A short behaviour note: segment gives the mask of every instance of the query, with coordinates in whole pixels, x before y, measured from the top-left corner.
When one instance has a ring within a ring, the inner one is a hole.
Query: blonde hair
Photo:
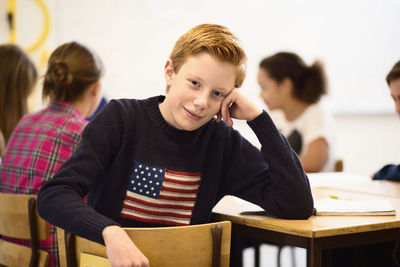
[[[100,59],[95,53],[85,46],[76,42],[69,42],[58,47],[50,56],[48,64],[48,68],[44,78],[43,91],[42,95],[44,100],[48,98],[52,101],[72,102],[79,99],[88,86],[98,81],[102,76],[104,72],[103,64]]]
[[[37,70],[34,64],[22,49],[15,45],[9,44],[0,45],[0,130],[4,136],[5,145],[7,144],[12,132],[21,118],[28,112],[27,101],[28,96],[32,91],[37,81],[38,75]]]
[[[202,52],[206,52],[224,62],[230,63],[236,66],[236,74],[235,87],[239,88],[242,84],[245,78],[247,57],[237,38],[230,30],[223,26],[215,24],[202,24],[192,28],[178,39],[175,44],[170,56],[172,63],[173,70],[177,73],[188,57]]]

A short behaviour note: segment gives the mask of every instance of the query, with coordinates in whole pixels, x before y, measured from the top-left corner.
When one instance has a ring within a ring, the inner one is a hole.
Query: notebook
[[[326,198],[326,199],[315,200],[315,215],[331,215],[354,216],[387,216],[396,215],[396,212],[391,203],[389,199],[364,199],[360,200],[346,199],[340,199]]]

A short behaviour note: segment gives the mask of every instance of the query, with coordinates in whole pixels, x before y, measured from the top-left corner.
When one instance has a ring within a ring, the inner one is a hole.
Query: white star
[[[151,187],[152,192],[154,189],[154,187]]]
[[[136,191],[136,187],[133,187],[133,190]]]
[[[149,170],[149,167],[144,168],[147,170]]]
[[[137,175],[136,178],[139,179],[139,175]]]
[[[131,183],[134,184],[134,180],[131,180]]]
[[[143,190],[141,189],[138,191],[143,192]]]
[[[147,176],[151,176],[151,175],[150,171],[147,175]]]
[[[153,176],[156,178],[158,178],[158,175],[156,174]]]
[[[133,170],[136,172],[137,172],[137,169]]]
[[[149,191],[146,191],[146,194],[149,194]]]
[[[139,181],[138,186],[141,186],[141,183]]]
[[[139,172],[142,174],[144,174],[144,171]]]
[[[150,180],[149,183],[152,184],[152,180]]]
[[[162,173],[162,170],[160,168],[159,172]]]
[[[149,186],[145,184],[144,187],[147,188]]]
[[[146,178],[142,178],[143,181],[146,181]]]
[[[154,171],[156,171],[156,168],[151,169]]]
[[[142,165],[140,163],[139,168],[142,168]]]
[[[153,196],[156,196],[156,193],[153,193]]]
[[[159,185],[159,182],[157,182],[156,185]]]

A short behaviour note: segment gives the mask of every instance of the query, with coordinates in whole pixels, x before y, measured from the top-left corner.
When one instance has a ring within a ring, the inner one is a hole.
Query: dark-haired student
[[[388,74],[386,78],[387,83],[390,89],[390,93],[395,105],[396,112],[400,117],[400,61],[398,61],[391,70]],[[375,180],[389,180],[400,181],[400,165],[389,164],[385,166],[374,174],[373,178]]]
[[[20,119],[28,112],[28,97],[33,90],[38,78],[37,69],[26,53],[18,46],[11,44],[2,44],[0,47],[0,162],[12,132]]]
[[[71,42],[60,46],[51,54],[48,64],[48,68],[44,78],[43,91],[43,99],[51,101],[47,107],[37,112],[26,115],[19,121],[12,134],[0,167],[0,192],[19,194],[37,194],[41,186],[50,179],[65,161],[69,158],[80,142],[82,132],[87,123],[85,117],[92,115],[101,100],[101,87],[100,82],[103,72],[103,65],[95,53],[86,47],[76,42]],[[40,248],[49,252],[50,256],[49,267],[59,267],[56,227],[50,226],[50,238],[40,243]]]
[[[296,53],[286,52],[281,52],[263,59],[259,64],[258,81],[261,88],[260,96],[271,111],[283,111],[271,115],[277,127],[288,140],[292,147],[298,154],[304,169],[307,172],[333,171],[335,162],[334,149],[334,129],[333,118],[326,108],[321,104],[320,99],[327,91],[327,85],[323,66],[318,60],[309,67]]]
[[[373,267],[377,266],[382,267],[393,267],[400,266],[400,257],[399,240],[395,241],[392,241],[377,243],[361,246],[356,246],[334,249],[330,252],[332,261],[331,264],[332,267],[347,267],[358,266]],[[397,114],[400,116],[400,61],[396,63],[388,74],[386,78],[387,83],[390,89],[390,94],[394,101]],[[373,175],[373,180],[387,180],[400,181],[400,165],[387,165]]]

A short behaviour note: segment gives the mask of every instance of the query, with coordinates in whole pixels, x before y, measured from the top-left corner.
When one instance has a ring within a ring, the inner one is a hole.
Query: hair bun
[[[48,69],[47,75],[50,80],[51,81],[55,84],[61,86],[66,86],[71,84],[73,80],[73,76],[72,75],[69,71],[68,66],[65,62],[59,61],[53,61],[50,65]]]

